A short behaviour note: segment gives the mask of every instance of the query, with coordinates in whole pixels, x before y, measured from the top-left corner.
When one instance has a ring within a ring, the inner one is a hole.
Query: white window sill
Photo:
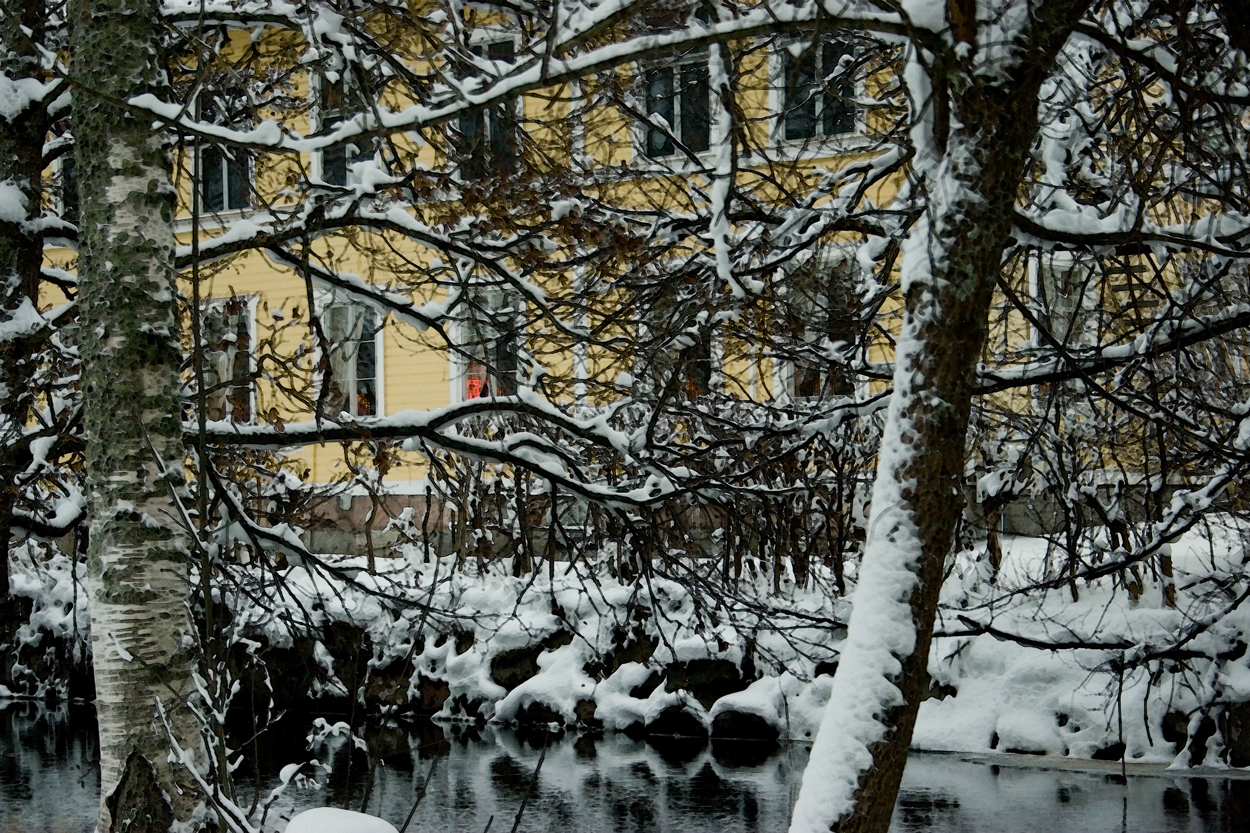
[[[740,156],[737,161],[739,167],[757,165],[780,161],[810,161],[871,152],[879,147],[879,142],[861,132],[801,140],[776,140],[763,153],[755,152],[748,156]],[[636,146],[633,160],[627,165],[628,169],[645,176],[661,176],[694,173],[712,173],[719,158],[717,147],[690,155],[678,153],[659,157],[648,157]]]
[[[199,226],[201,230],[211,231],[224,230],[234,221],[256,213],[256,209],[249,207],[216,212],[201,210]],[[174,228],[176,234],[189,233],[195,227],[191,215],[181,215],[175,219]]]
[[[776,138],[764,155],[756,154],[743,162],[750,164],[759,164],[767,159],[773,161],[808,161],[867,152],[875,149],[880,145],[877,141],[860,131],[834,136],[792,140]]]

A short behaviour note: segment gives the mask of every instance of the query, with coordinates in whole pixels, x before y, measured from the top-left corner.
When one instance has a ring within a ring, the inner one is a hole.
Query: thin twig
[[[361,813],[365,813],[372,793],[377,768],[380,756],[373,758],[370,765],[364,792],[359,811]]]
[[[405,833],[409,826],[425,794],[437,766],[439,758],[437,756],[433,758],[430,769],[424,782],[419,790],[414,803],[402,827],[400,828],[399,833]]]
[[[537,765],[528,785],[526,793],[515,818],[514,823],[511,829],[511,833],[517,833],[518,828],[525,810],[527,806],[545,759],[550,733],[549,729],[544,738],[544,744]]]

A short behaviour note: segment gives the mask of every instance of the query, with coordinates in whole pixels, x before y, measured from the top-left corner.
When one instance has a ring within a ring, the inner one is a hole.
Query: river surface
[[[291,719],[250,747],[239,773],[241,804],[263,806],[281,784],[278,774],[284,765],[318,760],[330,767],[307,764],[272,801],[265,829],[281,830],[290,814],[320,804],[369,810],[400,827],[415,805],[409,833],[510,832],[524,803],[519,832],[671,831],[682,833],[780,833],[785,830],[808,752],[808,744],[646,742],[615,734],[601,738],[431,724],[375,726],[360,732],[365,751],[343,736],[333,736],[308,749],[309,721]],[[1250,780],[1239,772],[1183,776],[1153,768],[1129,767],[1126,783],[1119,782],[1119,766],[1011,756],[975,760],[955,755],[915,754],[909,761],[891,830],[983,833],[1073,831],[1250,831]],[[92,830],[98,792],[94,715],[88,706],[50,710],[31,703],[0,703],[0,833],[83,833]]]

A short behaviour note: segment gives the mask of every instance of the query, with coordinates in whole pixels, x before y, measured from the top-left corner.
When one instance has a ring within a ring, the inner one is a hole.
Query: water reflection
[[[524,802],[520,831],[713,831],[717,833],[778,833],[785,830],[807,756],[807,744],[762,744],[668,740],[657,743],[616,734],[603,738],[421,723],[410,726],[374,725],[360,731],[363,751],[343,736],[310,751],[306,750],[307,720],[289,718],[247,749],[243,772],[255,773],[240,790],[246,805],[254,792],[261,801],[280,783],[276,775],[283,765],[319,757],[330,769],[307,765],[271,808],[266,828],[279,831],[292,813],[319,804],[368,810],[402,826],[427,779],[429,783],[408,830],[426,833],[473,833],[509,831]],[[1250,780],[1242,778],[1184,778],[1158,772],[1131,774],[1124,785],[1110,769],[1097,771],[1051,768],[1040,759],[1027,768],[962,760],[954,756],[916,755],[909,762],[891,830],[901,833],[915,831],[1204,831],[1241,830],[1250,816]],[[92,829],[98,784],[91,710],[49,711],[33,704],[0,705],[0,833],[23,830],[75,833]]]
[[[909,761],[892,828],[897,831],[1014,831],[1044,833],[1056,831],[1141,831],[1210,833],[1245,830],[1250,816],[1250,781],[1242,772],[1219,778],[1181,777],[1159,771],[1128,776],[1126,784],[1119,779],[1118,770],[1096,771],[1049,768],[1039,759],[1039,767],[990,766],[939,755],[916,755]]]
[[[428,768],[374,787],[369,810],[401,824],[427,774],[430,782],[410,829],[425,831],[482,831],[493,816],[492,829],[510,829],[518,808],[529,797],[520,829],[530,831],[714,831],[718,833],[784,832],[807,757],[808,744],[738,744],[666,739],[657,742],[614,736],[598,739],[565,736],[551,739],[540,771],[542,735],[490,728],[465,732],[453,727],[433,727],[422,740],[423,747],[440,749],[432,774]],[[964,760],[955,756],[919,754],[910,759],[891,829],[900,833],[915,831],[1155,831],[1164,832],[1241,830],[1250,814],[1250,780],[1239,778],[1186,778],[1155,771],[1132,774],[1123,785],[1111,768],[1094,771],[1047,767],[1044,761],[1030,759],[1028,768]],[[354,787],[339,780],[348,757],[345,747],[337,751],[335,770],[318,793],[306,791],[283,797],[291,808],[318,802],[321,796],[363,794],[363,781]],[[358,751],[354,772],[366,772],[368,755]],[[382,758],[396,773],[405,762]],[[411,763],[423,749],[406,756]]]
[[[35,831],[42,833],[84,833],[94,829],[99,789],[99,777],[94,710],[84,706],[62,706],[52,709],[37,703],[0,703],[0,833]]]
[[[424,722],[409,732],[391,726],[364,732],[365,752],[339,738],[318,750],[332,769],[315,784],[292,785],[270,812],[278,818],[319,803],[360,809],[369,775],[373,771],[367,809],[400,825],[412,809],[422,783],[429,782],[409,830],[443,833],[482,832],[490,822],[493,830],[510,830],[522,803],[527,802],[519,829],[526,831],[784,831],[806,753],[804,749],[760,744],[764,750],[744,750],[738,745],[668,738],[649,741],[614,734],[603,738],[433,724]],[[279,783],[272,777],[261,785],[262,796]]]

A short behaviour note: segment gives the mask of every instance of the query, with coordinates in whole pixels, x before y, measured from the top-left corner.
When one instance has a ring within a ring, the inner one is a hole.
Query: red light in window
[[[487,368],[481,361],[470,360],[466,369],[465,386],[465,399],[479,398],[489,395]]]

